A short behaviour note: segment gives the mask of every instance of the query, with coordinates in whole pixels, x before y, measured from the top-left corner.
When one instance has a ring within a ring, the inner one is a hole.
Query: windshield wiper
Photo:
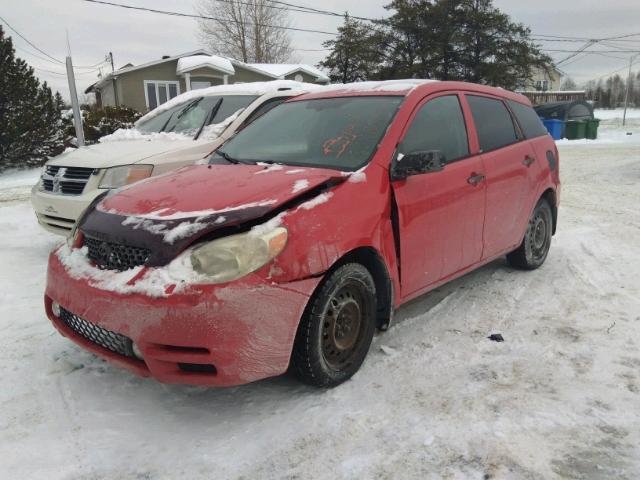
[[[178,119],[182,118],[189,110],[197,105],[203,98],[203,96],[192,101],[183,108],[178,115],[177,118]],[[173,118],[176,113],[175,110],[169,117],[160,130],[160,132],[165,132],[165,130]],[[172,126],[171,131],[175,128],[175,125]]]
[[[206,125],[210,124],[220,108],[223,101],[223,97],[221,97],[212,108],[208,115],[206,115],[204,120],[198,131],[194,137],[194,141],[198,139],[204,129]]]
[[[216,153],[221,157],[228,162],[232,164],[248,164],[248,163],[242,160],[232,157],[227,153],[221,150],[216,150],[215,154]]]

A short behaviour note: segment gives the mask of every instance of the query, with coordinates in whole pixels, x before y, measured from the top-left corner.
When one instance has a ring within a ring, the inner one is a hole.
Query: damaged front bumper
[[[70,275],[54,250],[49,259],[45,306],[48,317],[61,334],[102,357],[139,375],[153,377],[161,382],[213,386],[228,386],[242,384],[281,374],[287,370],[298,324],[308,300],[321,279],[314,278],[288,283],[276,284],[255,273],[233,282],[221,285],[193,285],[156,298],[138,292],[124,293],[96,287],[89,279]],[[129,283],[135,283],[135,276]]]

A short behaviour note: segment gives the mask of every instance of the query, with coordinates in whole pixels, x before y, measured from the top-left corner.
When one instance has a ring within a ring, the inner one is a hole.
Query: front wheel
[[[553,226],[553,218],[551,208],[546,199],[541,199],[536,206],[531,216],[522,244],[513,252],[507,255],[507,259],[510,265],[516,268],[527,270],[532,270],[536,269],[542,265],[546,259],[550,248]]]
[[[333,387],[349,379],[361,366],[371,345],[376,323],[376,297],[375,284],[368,270],[360,264],[352,263],[339,267],[327,277],[311,299],[300,323],[294,345],[291,362],[291,370],[302,382],[321,387]]]

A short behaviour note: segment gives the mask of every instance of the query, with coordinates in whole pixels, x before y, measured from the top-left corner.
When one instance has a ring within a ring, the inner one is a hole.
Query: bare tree
[[[197,9],[200,14],[212,19],[200,19],[198,36],[202,44],[207,47],[214,53],[250,63],[279,63],[286,62],[292,54],[291,40],[285,27],[289,25],[286,10],[278,7],[267,0],[198,0]]]

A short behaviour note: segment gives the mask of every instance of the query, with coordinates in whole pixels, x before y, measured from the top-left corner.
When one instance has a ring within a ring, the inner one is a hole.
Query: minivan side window
[[[248,117],[245,121],[243,126],[245,126],[253,121],[260,116],[266,113],[280,104],[292,97],[276,97],[270,99],[266,101],[261,105],[256,108]]]
[[[504,103],[500,100],[484,97],[471,95],[467,95],[467,99],[470,107],[478,135],[481,151],[486,152],[500,148],[518,142],[518,135],[510,113]]]
[[[539,117],[532,107],[513,101],[509,100],[508,103],[518,122],[526,138],[529,139],[536,138],[547,134],[547,131]]]
[[[446,163],[451,162],[469,155],[468,137],[462,109],[457,95],[446,95],[431,100],[422,106],[414,118],[410,127],[402,142],[401,149],[402,153],[407,154],[417,151],[431,151],[436,150],[441,152]]]

